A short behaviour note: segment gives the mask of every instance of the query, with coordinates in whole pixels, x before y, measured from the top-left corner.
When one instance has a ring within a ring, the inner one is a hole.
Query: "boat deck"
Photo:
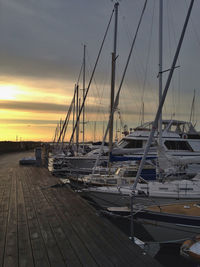
[[[0,156],[0,262],[0,266],[14,267],[23,266],[31,267],[36,266],[40,267],[51,266],[61,267],[66,266],[133,266],[141,267],[146,266],[160,266],[160,264],[142,251],[139,247],[135,245],[117,228],[104,218],[97,216],[96,211],[83,199],[69,188],[57,185],[58,179],[49,174],[46,168],[26,166],[18,166],[19,159],[27,155],[19,152]]]
[[[170,203],[169,205],[153,206],[148,207],[148,210],[159,212],[169,213],[176,214],[194,216],[200,216],[200,200],[196,201],[181,201],[181,203]]]

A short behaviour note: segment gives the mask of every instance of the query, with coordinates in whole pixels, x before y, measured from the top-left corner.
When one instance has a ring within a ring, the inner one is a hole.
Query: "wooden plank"
[[[30,240],[30,236],[29,232],[27,219],[25,207],[24,197],[22,188],[22,184],[21,180],[23,179],[18,172],[17,179],[17,195],[18,219],[17,223],[18,229],[18,256],[19,266],[22,267],[30,267],[34,266],[31,243]]]
[[[73,233],[73,240],[70,239],[69,234],[66,236],[72,244],[71,247],[70,245],[71,252],[73,248],[76,252],[76,257],[78,258],[82,253],[80,250],[80,244],[82,247],[82,251],[84,246],[84,258],[80,258],[82,263],[84,259],[85,265],[90,264],[86,262],[89,260],[85,258],[87,254],[89,258],[95,258],[95,265],[96,263],[96,259],[94,254],[97,253],[99,248],[97,246],[96,250],[93,255],[89,254],[88,254],[88,250],[86,245],[85,245],[88,240],[86,238],[84,241],[80,239],[80,233],[78,233],[75,231],[73,226],[69,220],[63,216],[62,212],[58,213],[58,211],[60,208],[57,202],[55,202],[52,206],[54,210],[57,220],[59,221],[61,218],[60,216],[62,215],[64,219],[61,223],[63,228],[64,228],[63,234],[67,231],[66,226],[69,230],[68,231],[72,233]],[[101,262],[103,265],[104,266],[110,266],[109,261],[106,262],[106,264],[103,264],[104,260],[102,258],[102,254],[101,256]],[[51,204],[51,196],[46,194],[46,191],[44,190],[45,191],[45,195],[50,202]],[[68,254],[68,258],[66,260],[68,263],[71,258],[71,254],[69,258],[69,251],[66,255]],[[75,242],[74,243],[75,235],[78,240]],[[58,229],[54,228],[54,232],[57,232]],[[64,237],[66,235],[63,235],[63,239]],[[72,237],[71,233],[70,236]],[[69,247],[69,242],[68,245]],[[78,249],[77,247],[78,245]]]
[[[88,238],[89,236],[94,239],[91,240],[92,242],[89,246],[90,249],[96,245],[94,244],[96,241],[97,239],[99,244],[100,242],[99,242],[102,236],[102,232],[105,231],[103,230],[98,237],[98,235],[96,235],[96,233],[98,229],[95,228],[91,236],[91,222],[89,225],[87,219],[84,223],[83,219],[85,219],[85,218],[81,216],[82,211],[79,209],[77,214],[76,215],[78,214],[77,219],[76,217],[73,223],[71,222],[74,228],[75,227],[77,223],[77,227],[76,231],[80,234],[80,230],[83,231],[82,229],[89,229],[89,231],[86,231],[85,235],[88,237],[85,240],[87,244]],[[108,250],[110,253],[112,248],[113,249],[114,255],[109,255],[109,258],[111,262],[111,259],[115,258],[116,254],[116,249],[113,248],[113,242],[112,244],[109,248],[109,251],[108,249],[107,240],[107,236],[101,241],[104,241],[104,251],[102,251],[103,255],[108,254]],[[71,204],[70,202],[72,199],[68,197],[67,198],[67,203],[69,206],[69,210],[73,205],[73,212],[72,212],[70,211],[70,218],[71,218],[73,213],[74,213],[75,209],[81,203],[77,203],[78,205],[74,202],[74,198]],[[58,208],[58,203],[61,203],[62,199],[60,200],[59,198],[59,201],[55,204],[56,206],[57,210]],[[58,193],[56,195],[60,197],[61,191],[63,191],[63,189],[60,189]],[[66,215],[66,211],[65,209],[61,211],[61,212]],[[118,252],[122,257],[123,258],[124,258],[122,254],[119,250]],[[66,197],[66,192],[64,192],[64,196]],[[99,245],[98,249],[103,246]],[[118,255],[118,262],[119,260],[119,254]],[[55,199],[52,201],[55,203]],[[107,246],[107,249],[105,249],[105,246]],[[124,261],[123,259],[123,263],[125,263]],[[66,200],[65,203],[66,205]],[[90,222],[92,221],[91,219]],[[86,223],[85,225],[83,224]],[[79,223],[80,221],[80,225]]]
[[[27,177],[23,172],[23,175],[24,179],[22,179],[22,185],[24,197],[25,206],[27,219],[27,223],[29,230],[30,239],[34,264],[36,266],[50,266],[48,255],[43,241],[41,232],[37,218],[35,210],[33,206],[32,200],[31,197],[26,181]]]
[[[53,201],[55,206],[56,211],[55,211],[58,215],[59,217],[62,216],[64,222],[66,221],[73,231],[84,245],[87,249],[92,257],[95,258],[96,263],[97,262],[101,262],[102,266],[114,266],[115,262],[113,262],[116,255],[113,248],[113,255],[109,255],[109,257],[107,257],[108,251],[106,251],[107,246],[106,242],[101,244],[102,243],[97,242],[97,239],[99,240],[99,237],[91,233],[91,228],[85,227],[86,226],[84,220],[82,220],[81,216],[80,216],[77,221],[77,218],[73,219],[73,216],[71,216],[74,211],[75,206],[73,202],[73,209],[72,214],[71,212],[69,217],[68,212],[66,209],[65,205],[61,205],[62,202],[55,198],[52,198],[52,193],[56,191],[52,189],[50,190],[46,190],[44,194],[48,197],[49,201]],[[68,205],[70,200],[68,199],[67,198]],[[66,202],[66,200],[64,197],[64,202]]]
[[[57,216],[57,217],[59,221],[66,236],[66,237],[73,248],[76,254],[79,258],[81,262],[84,266],[96,266],[97,264],[94,260],[92,255],[90,254],[85,246],[82,242],[79,237],[73,230],[73,229],[66,219],[63,215],[62,213]],[[55,207],[54,209],[54,213],[55,213]],[[58,209],[58,205],[56,208],[57,209]],[[46,187],[47,189],[50,187]],[[44,190],[46,190],[45,188]],[[62,219],[64,218],[64,220]],[[59,203],[58,204],[59,206]]]
[[[29,192],[32,197],[32,201],[35,212],[41,232],[43,241],[45,245],[50,263],[53,266],[65,266],[64,261],[59,249],[58,248],[57,243],[55,239],[50,226],[47,219],[48,215],[52,215],[50,210],[40,190],[38,190],[39,186],[33,186],[33,184],[30,184],[30,177],[26,177],[26,181],[29,189]]]
[[[116,240],[115,239],[110,242],[110,232],[105,236],[105,229],[99,225],[95,223],[95,217],[94,213],[86,213],[87,209],[88,210],[86,205],[83,205],[83,201],[72,194],[67,193],[68,195],[68,200],[65,204],[65,208],[67,206],[68,210],[64,210],[62,211],[71,221],[76,230],[82,233],[83,237],[87,236],[91,238],[91,242],[88,245],[88,249],[91,250],[91,253],[94,253],[95,248],[98,246],[101,250],[101,254],[108,259],[115,265],[123,265],[128,266],[133,264],[127,257],[128,255],[127,251],[123,251],[124,246],[120,243],[118,247],[116,244]],[[65,193],[67,192],[61,192],[55,194],[60,198],[61,194]],[[70,211],[70,207],[73,203],[73,214]],[[62,201],[62,198],[58,200]],[[132,259],[132,253],[130,256]],[[69,217],[69,212],[71,213]],[[85,228],[85,233],[83,232]],[[88,237],[86,240],[88,241]]]
[[[62,246],[63,242],[62,243],[58,242],[58,245],[62,251],[64,259],[66,264],[70,264],[68,265],[71,266],[71,262],[73,263],[72,266],[80,266],[80,262],[78,259],[80,258],[80,254],[82,255],[81,264],[85,266],[96,266],[96,264],[92,259],[91,255],[90,254],[88,258],[88,252],[82,244],[81,244],[79,239],[74,234],[71,230],[73,230],[71,228],[69,229],[68,230],[69,226],[66,222],[63,226],[63,223],[60,224],[60,219],[58,219],[60,227],[65,235],[65,245],[64,247]],[[60,241],[60,239],[58,235],[57,229],[54,228],[53,225],[56,222],[51,220],[52,217],[50,213],[48,218],[49,222],[53,229],[54,233],[55,234],[56,234],[57,241]],[[71,236],[74,243],[78,248],[76,252],[76,254],[72,248],[71,244],[72,243],[68,241],[69,237],[69,235]],[[54,216],[55,218],[55,210],[53,207]],[[42,206],[44,207],[44,203]],[[66,233],[67,231],[68,235]]]
[[[7,228],[6,236],[5,249],[4,260],[4,264],[3,266],[7,267],[13,266],[17,267],[18,265],[18,253],[17,234],[17,208],[16,183],[16,177],[12,176],[12,182],[10,198],[8,215]]]
[[[106,220],[101,220],[96,216],[92,217],[91,214],[95,212],[93,208],[89,208],[88,204],[73,192],[64,188],[55,189],[46,187],[43,192],[49,191],[56,190],[55,198],[51,197],[55,204],[55,200],[57,197],[58,201],[56,203],[56,211],[58,215],[65,223],[66,217],[63,210],[59,211],[59,209],[62,209],[62,205],[65,207],[68,205],[69,215],[70,213],[70,219],[74,216],[77,222],[82,222],[77,227],[74,232],[78,232],[79,227],[83,227],[82,218],[79,214],[83,214],[84,220],[86,215],[88,218],[88,224],[86,218],[86,224],[91,228],[91,224],[94,220],[98,226],[98,235],[96,235],[97,238],[95,239],[95,235],[97,232],[96,226],[93,226],[93,242],[87,247],[91,250],[90,255],[94,248],[94,242],[98,241],[97,246],[102,247],[107,247],[107,257],[110,259],[116,258],[116,262],[113,262],[113,264],[118,264],[123,262],[127,266],[132,266],[133,260],[137,266],[152,265],[157,266],[161,266],[159,264],[149,257],[144,255],[142,250],[130,242],[125,235],[120,232],[117,228],[112,226],[111,223]],[[101,246],[97,236],[101,236]],[[92,255],[97,263],[97,258],[95,259],[94,255]],[[105,232],[106,229],[106,234],[101,235]],[[114,257],[112,253],[116,253]],[[88,233],[85,232],[85,237]],[[80,232],[78,238],[80,239]],[[78,207],[76,212],[76,207]],[[104,221],[107,223],[102,223]],[[59,203],[62,203],[60,206]],[[105,253],[102,253],[103,256]],[[69,218],[67,218],[69,222]]]
[[[0,266],[3,266],[5,249],[5,241],[7,228],[8,214],[9,200],[10,196],[12,179],[11,176],[10,172],[8,173],[6,178],[5,174],[2,178],[1,176],[1,188],[2,198],[0,204],[0,216],[1,220],[0,225]]]
[[[98,237],[103,239],[101,240],[105,247],[110,243],[110,251],[108,246],[105,253],[111,253],[113,247],[116,253],[115,255],[118,261],[122,260],[126,266],[132,266],[132,260],[138,266],[144,266],[144,263],[149,264],[151,261],[151,258],[145,257],[142,250],[138,247],[133,245],[127,238],[127,237],[120,232],[116,227],[110,225],[108,221],[103,219],[100,221],[98,217],[94,215],[94,210],[87,207],[84,200],[80,201],[79,197],[69,190],[65,190],[63,188],[55,190],[60,191],[56,195],[61,203],[63,201],[62,194],[67,198],[67,202],[65,202],[65,206],[69,205],[68,206],[68,210],[73,204],[73,212],[70,211],[70,217],[75,216],[75,222],[79,222],[83,223],[85,218],[89,218],[89,221],[85,220],[85,228],[89,228],[89,231],[93,231],[94,241],[99,239]],[[109,258],[113,258],[112,254],[111,254]],[[95,239],[95,234],[97,235]]]

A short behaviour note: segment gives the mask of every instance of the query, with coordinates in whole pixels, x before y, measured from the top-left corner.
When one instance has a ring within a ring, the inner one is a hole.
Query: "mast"
[[[191,0],[189,8],[187,14],[184,24],[181,34],[178,44],[175,54],[166,83],[162,96],[161,100],[158,107],[157,111],[152,127],[145,149],[136,177],[135,181],[133,185],[133,190],[135,190],[140,176],[144,165],[146,160],[146,157],[149,151],[150,147],[155,131],[156,130],[161,111],[169,88],[173,74],[176,64],[179,54],[182,44],[185,33],[188,23],[192,9],[194,2],[194,0]]]
[[[76,83],[74,89],[74,93],[73,106],[73,126],[72,131],[73,131],[75,123],[75,105],[76,91]],[[74,135],[73,138],[72,142],[74,143]]]
[[[135,35],[132,42],[130,50],[125,67],[123,72],[121,81],[119,87],[119,88],[116,95],[114,103],[114,107],[112,111],[113,114],[114,112],[114,111],[118,106],[120,93],[122,88],[123,83],[126,73],[130,60],[133,50],[136,40],[139,30],[144,13],[146,8],[147,2],[147,0],[145,0],[144,6],[143,7],[142,12],[140,16],[136,31]],[[103,150],[103,146],[105,143],[106,138],[110,128],[111,115],[109,118],[108,125],[107,125],[103,140],[101,147],[100,146],[100,151],[95,163],[92,174],[94,174],[95,169],[99,162],[99,160]]]
[[[77,84],[76,89],[76,120],[78,120],[79,110],[79,87]],[[76,150],[78,154],[79,135],[79,122],[78,122],[76,130]]]
[[[84,45],[84,49],[83,62],[83,100],[85,96],[85,59],[86,45]],[[83,143],[83,151],[84,153],[84,149],[85,133],[85,104],[83,107],[83,126],[82,131],[83,135],[82,139]]]
[[[102,139],[104,137],[105,129],[104,120],[103,122],[103,130]]]
[[[159,103],[160,103],[162,96],[162,64],[163,46],[163,0],[160,0],[159,11]],[[159,131],[159,144],[161,147],[162,143],[162,110],[161,110],[158,127]]]
[[[161,102],[162,96],[162,65],[163,47],[163,0],[160,0],[159,9],[159,103]],[[160,148],[162,145],[162,108],[160,114],[160,115],[158,123],[158,130],[159,134],[158,139],[158,144]],[[159,178],[161,178],[160,168],[158,165],[159,173]],[[159,156],[159,151],[161,150],[158,150],[158,158]]]
[[[94,132],[93,141],[96,142],[96,120],[94,123]]]
[[[118,140],[118,134],[117,133],[118,129],[117,118],[116,121],[116,125],[115,138],[116,143]]]
[[[110,121],[109,138],[109,159],[112,150],[113,138],[113,125],[114,115],[113,111],[114,103],[114,98],[115,84],[115,80],[116,62],[116,58],[117,40],[117,33],[118,15],[118,8],[119,4],[118,2],[114,4],[115,15],[115,19],[114,36],[114,43],[112,55],[112,64],[111,81],[111,85],[110,110]]]
[[[192,119],[194,122],[194,114],[195,100],[195,88],[194,91],[193,98],[192,102],[190,116],[189,122],[192,123]]]
[[[141,125],[145,124],[144,123],[144,102],[142,102],[142,108],[141,121]]]
[[[59,135],[61,133],[62,127],[62,118],[60,118],[59,129]]]
[[[77,128],[81,113],[83,109],[83,107],[85,103],[89,90],[90,87],[92,82],[97,65],[102,51],[103,47],[108,31],[113,15],[114,11],[114,9],[113,8],[112,13],[110,17],[109,22],[107,26],[106,31],[104,35],[103,40],[100,47],[96,61],[93,69],[92,74],[89,81],[87,88],[85,92],[85,94],[82,104],[80,108],[80,114],[78,116],[77,120],[75,124],[69,141],[69,144],[70,146],[73,140],[76,129]]]

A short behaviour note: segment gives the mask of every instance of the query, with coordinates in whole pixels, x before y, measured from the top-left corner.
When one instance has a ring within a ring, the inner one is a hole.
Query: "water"
[[[163,266],[166,267],[200,267],[200,264],[196,263],[184,258],[184,257],[180,255],[180,244],[160,244],[160,249],[154,258]],[[129,237],[130,237],[130,223],[126,223],[128,222],[122,218],[114,218],[108,217],[108,219]],[[152,241],[152,238],[146,230],[140,225],[135,223],[134,226],[134,235],[141,240]]]
[[[200,266],[198,263],[193,262],[181,256],[179,252],[180,250],[180,245],[176,244],[169,244],[165,245],[162,245],[160,250],[156,256],[155,255],[155,259],[159,262],[165,267],[174,267],[172,266],[181,267],[195,267]]]

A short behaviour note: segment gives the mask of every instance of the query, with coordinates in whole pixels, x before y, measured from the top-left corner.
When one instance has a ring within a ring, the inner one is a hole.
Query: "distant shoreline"
[[[8,153],[13,152],[17,152],[30,150],[36,147],[41,146],[42,143],[41,142],[27,141],[16,142],[10,141],[0,141],[0,154]]]

